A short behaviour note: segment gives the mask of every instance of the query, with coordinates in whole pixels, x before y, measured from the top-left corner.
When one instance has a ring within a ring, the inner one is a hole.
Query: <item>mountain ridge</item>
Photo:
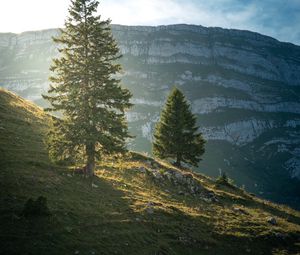
[[[173,23],[175,24],[161,25],[132,25],[112,24],[112,25],[115,29],[119,27],[138,28],[144,28],[148,29],[149,28],[160,29],[170,27],[176,27],[180,28],[181,27],[186,29],[191,28],[197,28],[191,31],[199,31],[207,29],[219,30],[224,31],[230,31],[234,32],[239,33],[239,34],[244,33],[244,35],[248,34],[250,38],[254,36],[252,35],[255,35],[260,38],[263,38],[268,39],[271,41],[275,41],[280,43],[289,44],[293,46],[300,46],[300,45],[287,41],[282,41],[271,36],[263,34],[258,32],[245,29],[230,28],[218,27],[208,27],[200,25],[183,23]],[[55,31],[56,31],[60,28],[48,28],[44,29],[38,30],[33,30],[23,31],[18,33],[10,32],[0,32],[3,36],[3,34],[14,35],[16,36],[28,33],[42,32]]]

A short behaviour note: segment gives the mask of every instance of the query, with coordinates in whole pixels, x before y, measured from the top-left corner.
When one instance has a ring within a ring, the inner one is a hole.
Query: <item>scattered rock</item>
[[[142,173],[146,173],[147,171],[145,167],[141,167],[136,169],[137,171]]]
[[[287,234],[275,232],[274,235],[275,237],[283,240],[287,238],[289,236]]]
[[[154,202],[151,202],[151,201],[146,204],[147,207],[151,207],[154,206]]]
[[[191,244],[196,242],[197,241],[188,236],[179,236],[178,240],[180,240],[178,241],[185,245],[191,245]]]
[[[146,205],[147,207],[156,206],[162,206],[162,203],[159,203],[150,201],[150,203],[149,201]]]
[[[171,169],[154,169],[152,165],[156,163],[151,162],[151,168],[147,169],[143,167],[136,169],[140,172],[145,172],[152,176],[155,181],[162,185],[166,184],[165,181],[169,181],[179,189],[178,195],[192,195],[194,196],[200,194],[201,198],[205,198],[209,202],[219,202],[216,196],[213,191],[208,191],[203,187],[199,181],[195,179],[193,174],[188,172],[183,172]]]
[[[153,172],[153,177],[157,180],[163,180],[164,179],[162,175],[162,174],[157,171],[153,171],[152,174]]]
[[[234,207],[233,210],[238,213],[248,215],[250,214],[243,209],[238,207]]]
[[[218,202],[219,201],[216,196],[214,192],[210,191],[209,190],[206,194],[207,197],[211,199],[212,202]]]
[[[170,182],[172,179],[172,174],[169,172],[165,172],[164,174],[167,178]]]
[[[216,196],[214,192],[205,190],[206,189],[202,189],[200,193],[199,191],[200,199],[208,203],[217,202],[219,201]]]
[[[178,191],[178,195],[183,195],[186,194],[182,191]]]
[[[147,209],[146,207],[146,212],[149,214],[153,214],[154,212],[154,206],[162,206],[162,204],[160,203],[158,203],[150,201],[150,203],[149,201],[146,205]]]
[[[93,183],[92,184],[93,189],[94,188],[98,188],[98,185],[97,185]]]
[[[153,214],[154,212],[154,207],[153,209],[154,205],[154,202],[148,202],[146,205],[147,209],[146,207],[146,212],[149,214]]]
[[[197,193],[198,189],[199,190],[197,186],[190,186],[190,190],[191,194],[193,194]]]
[[[209,198],[205,197],[201,197],[202,200],[208,203],[211,203],[213,201]]]
[[[147,213],[149,214],[153,214],[154,213],[154,209],[152,207],[148,207],[146,210]]]
[[[175,172],[174,176],[177,180],[180,184],[183,180],[183,175],[179,172]]]
[[[277,225],[277,220],[273,217],[268,217],[267,220],[268,223],[272,225]]]

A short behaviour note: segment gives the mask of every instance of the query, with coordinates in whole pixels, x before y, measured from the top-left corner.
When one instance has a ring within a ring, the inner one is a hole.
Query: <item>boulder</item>
[[[173,178],[173,175],[168,171],[167,170],[164,174],[164,177],[165,175],[170,182]]]
[[[163,180],[164,179],[161,173],[157,171],[153,171],[152,173],[154,178],[157,180]]]
[[[182,174],[179,172],[175,172],[174,176],[176,180],[180,183],[182,183],[184,178]]]
[[[268,217],[267,220],[268,223],[272,225],[277,225],[277,220],[273,217]]]
[[[142,173],[146,173],[147,171],[145,167],[141,167],[136,169],[137,171]]]
[[[151,201],[146,204],[147,207],[151,207],[154,206],[154,202],[151,202]]]

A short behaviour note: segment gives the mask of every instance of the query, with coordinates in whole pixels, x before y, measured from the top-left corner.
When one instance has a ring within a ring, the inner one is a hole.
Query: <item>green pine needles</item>
[[[164,159],[170,159],[175,160],[174,165],[181,168],[181,162],[189,164],[197,167],[202,155],[205,151],[204,147],[205,141],[203,138],[196,125],[196,116],[192,114],[190,106],[182,92],[178,89],[174,88],[169,95],[165,106],[161,114],[160,119],[155,128],[154,135],[153,150],[153,154],[158,157]]]
[[[121,67],[116,61],[121,57],[117,44],[112,35],[110,27],[110,20],[101,21],[99,16],[95,15],[99,3],[95,0],[72,0],[69,10],[69,15],[59,37],[53,39],[61,46],[59,50],[60,56],[53,60],[53,64],[50,69],[52,73],[50,80],[51,84],[47,95],[42,96],[52,104],[47,110],[62,113],[62,119],[54,119],[54,123],[49,135],[48,142],[49,154],[55,161],[74,160],[80,160],[85,162],[89,175],[93,174],[96,159],[101,159],[101,155],[121,152],[125,151],[125,140],[130,137],[124,111],[133,105],[129,102],[132,95],[129,91],[121,86],[117,74],[121,72]]]

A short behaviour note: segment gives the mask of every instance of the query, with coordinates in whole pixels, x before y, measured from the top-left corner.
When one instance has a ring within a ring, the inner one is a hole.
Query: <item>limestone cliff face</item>
[[[300,47],[289,43],[282,43],[270,37],[247,31],[205,27],[190,25],[176,25],[152,27],[112,25],[112,29],[123,56],[121,61],[124,69],[122,76],[123,83],[133,91],[135,107],[128,114],[131,131],[138,137],[129,145],[138,150],[149,151],[153,127],[158,119],[161,108],[170,89],[175,85],[182,89],[191,103],[193,111],[199,115],[199,124],[204,135],[208,139],[207,152],[202,164],[204,171],[212,175],[217,175],[220,168],[224,169],[240,180],[256,192],[266,192],[265,186],[270,184],[267,180],[258,186],[262,171],[267,176],[275,175],[277,179],[292,178],[300,178]],[[16,92],[43,105],[40,94],[48,88],[49,66],[52,58],[58,54],[55,46],[50,38],[59,34],[57,29],[43,31],[27,32],[20,34],[0,34],[0,85]],[[247,169],[251,174],[241,175],[239,169]]]
[[[199,26],[179,25],[173,25],[171,26],[147,27],[134,27],[114,26],[115,36],[119,39],[121,48],[124,55],[128,54],[133,56],[142,58],[147,64],[176,63],[197,64],[210,66],[211,65],[216,65],[225,69],[260,78],[287,83],[290,85],[300,85],[300,54],[299,47],[289,44],[279,42],[272,38],[248,31],[230,30],[218,28],[207,28]]]

